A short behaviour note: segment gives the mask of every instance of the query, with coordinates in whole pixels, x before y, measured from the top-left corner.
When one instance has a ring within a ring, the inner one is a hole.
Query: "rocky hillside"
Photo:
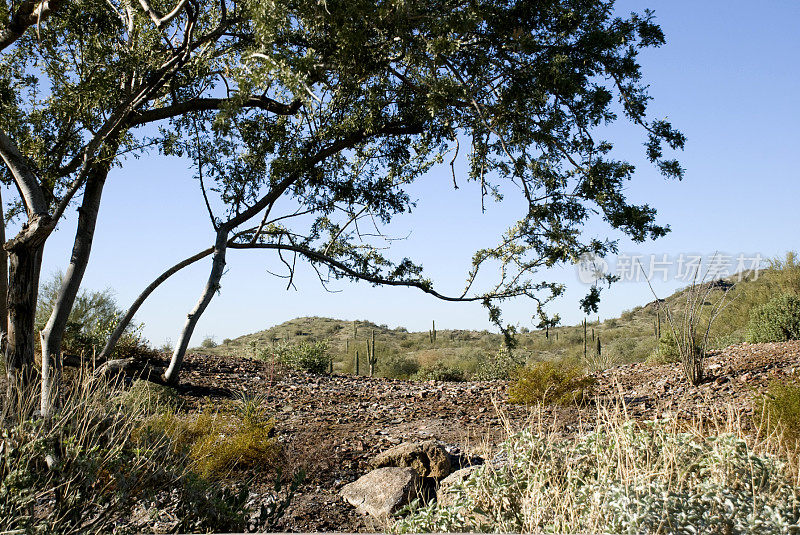
[[[549,406],[539,410],[507,403],[508,384],[502,381],[453,383],[426,381],[411,382],[346,375],[318,376],[294,372],[278,373],[266,362],[244,358],[197,354],[189,356],[180,394],[194,407],[218,407],[238,392],[263,395],[275,417],[277,435],[284,446],[284,467],[290,469],[304,467],[309,475],[280,527],[288,531],[379,531],[382,526],[369,516],[362,515],[340,497],[340,489],[372,470],[376,455],[402,443],[434,439],[449,446],[450,450],[480,456],[491,455],[492,446],[512,432],[531,422],[555,426],[567,435],[591,428],[599,404],[616,404],[631,417],[641,420],[663,417],[713,422],[731,410],[739,414],[747,426],[754,395],[762,392],[771,381],[797,377],[800,372],[800,341],[771,344],[738,344],[711,355],[707,361],[708,379],[696,388],[685,384],[678,364],[650,366],[638,363],[611,368],[597,374],[591,401],[584,406]],[[268,481],[256,480],[254,501],[269,495]]]

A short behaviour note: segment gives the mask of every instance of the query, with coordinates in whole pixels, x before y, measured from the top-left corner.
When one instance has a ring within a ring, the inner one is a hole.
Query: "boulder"
[[[448,476],[452,471],[452,457],[442,445],[434,439],[425,441],[404,443],[383,452],[373,459],[372,463],[376,468],[385,467],[407,467],[413,469],[420,477],[441,480]]]
[[[420,478],[415,470],[405,467],[384,467],[373,470],[352,483],[346,485],[341,489],[340,494],[347,502],[356,507],[357,511],[362,514],[368,514],[379,519],[385,519],[407,504],[416,497],[421,485]]]
[[[477,470],[480,465],[473,465],[456,471],[452,473],[440,482],[437,494],[437,502],[442,506],[452,505],[454,496],[452,492],[453,487],[461,484]]]

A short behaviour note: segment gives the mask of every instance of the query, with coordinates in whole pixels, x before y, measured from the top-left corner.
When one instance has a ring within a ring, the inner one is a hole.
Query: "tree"
[[[43,333],[42,411],[50,406],[51,360],[57,361],[65,325],[87,263],[104,181],[123,153],[142,154],[151,146],[167,154],[192,158],[214,231],[213,247],[167,270],[162,280],[192,262],[213,256],[208,282],[177,343],[166,379],[177,380],[180,364],[197,321],[220,286],[227,249],[270,249],[286,260],[290,279],[296,259],[308,260],[322,276],[415,287],[442,299],[483,301],[494,320],[500,324],[498,301],[524,294],[542,304],[562,290],[557,284],[529,280],[536,271],[590,252],[601,256],[615,249],[615,241],[583,236],[583,224],[596,211],[613,227],[639,240],[661,236],[669,229],[656,224],[652,207],[628,204],[622,189],[635,167],[613,155],[613,144],[597,137],[601,126],[623,114],[647,133],[646,154],[667,176],[681,177],[678,162],[663,158],[662,144],[680,149],[685,139],[665,121],[646,118],[647,96],[636,57],[640,48],[660,45],[665,41],[650,12],[615,18],[612,2],[599,0],[534,0],[466,2],[455,0],[285,2],[180,0],[176,5],[89,0],[49,3],[22,2],[0,34],[3,76],[0,153],[7,166],[2,180],[15,183],[21,200],[15,210],[27,218],[24,229],[4,247],[10,254],[8,368],[14,392],[25,392],[32,379],[33,319],[43,244],[78,192],[83,193],[75,245],[56,305]],[[379,228],[413,205],[406,186],[436,164],[464,155],[462,144],[469,144],[467,177],[453,176],[453,185],[474,182],[482,200],[511,193],[525,197],[527,209],[496,247],[477,250],[463,295],[440,295],[411,259],[392,261],[362,227],[365,220]],[[490,288],[480,287],[478,273],[487,266],[501,267],[502,278]]]

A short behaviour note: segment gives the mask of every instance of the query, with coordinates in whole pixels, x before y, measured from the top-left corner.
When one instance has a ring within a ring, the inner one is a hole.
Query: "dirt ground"
[[[188,356],[181,380],[181,395],[196,406],[218,405],[238,391],[264,394],[276,419],[276,432],[284,447],[287,469],[306,468],[307,478],[279,527],[284,530],[308,532],[323,531],[354,532],[376,531],[382,528],[356,512],[337,495],[341,487],[369,471],[368,461],[380,452],[402,442],[432,437],[478,455],[490,451],[492,446],[529,422],[543,419],[568,435],[592,424],[598,405],[614,401],[632,418],[644,420],[659,417],[672,417],[689,420],[723,418],[730,407],[746,417],[752,414],[753,395],[764,390],[770,381],[800,375],[800,341],[768,344],[741,344],[710,355],[705,364],[709,375],[700,386],[687,386],[678,364],[658,365],[633,364],[612,368],[597,374],[591,402],[582,407],[546,407],[540,410],[507,404],[507,382],[413,382],[339,375],[321,376],[292,372],[276,375],[269,363],[241,358],[195,355]],[[266,492],[269,481],[254,480],[255,493]]]

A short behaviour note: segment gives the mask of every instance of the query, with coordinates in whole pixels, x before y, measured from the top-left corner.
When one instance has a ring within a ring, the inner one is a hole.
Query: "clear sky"
[[[800,54],[800,3],[796,0],[769,0],[762,2],[707,0],[629,0],[616,4],[621,12],[652,8],[667,37],[667,46],[645,52],[640,59],[654,99],[650,109],[654,117],[668,117],[688,138],[686,149],[679,157],[687,172],[683,182],[666,181],[644,161],[641,133],[620,127],[607,135],[639,168],[627,191],[630,198],[656,206],[661,222],[672,225],[668,237],[641,245],[621,240],[621,252],[642,255],[646,265],[653,254],[675,261],[683,254],[723,254],[772,257],[800,247],[799,194]],[[213,234],[189,162],[153,156],[127,161],[122,169],[112,170],[104,195],[93,252],[83,287],[91,289],[113,288],[120,305],[126,308],[148,283],[170,265],[212,244]],[[269,275],[266,270],[279,271],[281,266],[269,252],[230,251],[221,293],[215,297],[195,331],[194,346],[209,334],[219,341],[266,328],[298,316],[326,316],[347,319],[363,319],[416,330],[428,329],[434,319],[438,328],[490,329],[485,310],[478,305],[444,303],[412,289],[374,288],[365,284],[333,283],[336,293],[326,293],[310,270],[299,269],[295,290],[286,290],[285,281]],[[461,289],[474,249],[493,244],[508,223],[506,206],[491,206],[483,215],[475,188],[452,190],[448,166],[431,172],[411,189],[419,204],[413,215],[401,217],[389,231],[409,239],[397,243],[396,257],[413,255],[441,290],[453,293]],[[200,294],[211,265],[208,258],[172,278],[156,291],[137,316],[154,345],[177,339],[184,320]],[[626,281],[604,292],[599,315],[609,317],[653,299],[645,283]],[[587,290],[572,265],[541,276],[567,283],[568,293],[550,308],[569,323],[578,323],[583,317],[576,304]],[[67,264],[77,216],[74,210],[46,245],[43,278]],[[505,320],[531,327],[532,303],[521,301],[505,305]],[[654,284],[661,296],[686,283],[676,279],[673,265],[667,281]],[[611,258],[610,269],[619,267]]]

